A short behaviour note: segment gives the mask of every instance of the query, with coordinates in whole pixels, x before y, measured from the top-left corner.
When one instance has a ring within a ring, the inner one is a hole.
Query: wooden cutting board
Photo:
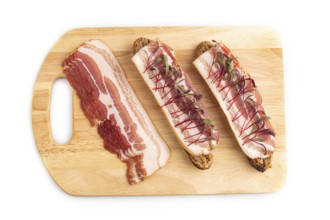
[[[32,119],[35,140],[41,157],[50,174],[58,185],[66,192],[73,195],[148,195],[254,193],[273,192],[279,190],[283,186],[286,176],[286,158],[285,135],[284,94],[282,56],[281,42],[277,33],[270,27],[166,27],[110,28],[88,28],[71,30],[62,36],[48,54],[36,79],[33,96]],[[54,81],[58,78],[63,77],[61,63],[67,55],[82,43],[90,39],[100,39],[106,42],[114,52],[126,73],[128,79],[141,102],[161,135],[167,143],[171,151],[171,156],[166,166],[145,181],[136,185],[129,185],[126,179],[126,166],[118,160],[116,156],[104,150],[102,140],[98,135],[95,127],[91,127],[88,121],[81,110],[78,99],[73,92],[73,134],[71,140],[66,145],[60,145],[54,142],[50,127],[50,98]],[[142,36],[149,38],[159,38],[174,49],[178,60],[182,67],[191,77],[197,88],[204,95],[203,102],[219,130],[221,139],[213,154],[214,158],[213,166],[208,170],[199,170],[193,166],[172,132],[170,126],[131,60],[132,54],[132,44],[135,39]],[[246,157],[240,149],[222,111],[208,88],[193,66],[194,54],[195,47],[202,41],[214,39],[220,40],[228,46],[238,58],[242,65],[254,78],[263,97],[263,101],[267,114],[271,116],[271,121],[277,134],[276,145],[276,150],[273,161],[273,168],[264,173],[260,173],[250,166]]]

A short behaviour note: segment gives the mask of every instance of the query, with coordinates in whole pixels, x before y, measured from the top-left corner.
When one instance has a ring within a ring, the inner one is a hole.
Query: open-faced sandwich
[[[237,59],[225,45],[219,42],[203,42],[198,45],[196,49],[196,54],[197,58],[193,63],[211,90],[227,118],[230,126],[235,135],[240,147],[247,156],[252,166],[262,172],[271,167],[272,156],[275,149],[275,133],[262,105],[262,99],[255,82],[248,72],[241,67]]]
[[[212,156],[211,152],[215,147],[219,139],[218,133],[215,128],[213,121],[210,119],[201,102],[202,95],[198,93],[188,75],[182,70],[175,57],[174,52],[169,46],[158,40],[151,40],[144,38],[138,38],[133,45],[133,49],[134,55],[132,59],[145,82],[163,111],[170,125],[181,145],[184,148],[193,164],[200,169],[208,169],[212,163]]]

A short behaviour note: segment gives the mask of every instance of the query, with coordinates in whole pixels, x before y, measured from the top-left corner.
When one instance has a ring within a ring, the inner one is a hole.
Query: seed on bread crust
[[[208,41],[203,41],[205,42],[201,42],[196,48],[195,52],[197,57],[199,57],[199,56],[213,47],[213,44],[212,43]]]

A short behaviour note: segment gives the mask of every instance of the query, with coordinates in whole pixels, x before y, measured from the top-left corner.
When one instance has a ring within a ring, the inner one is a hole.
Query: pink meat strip
[[[100,136],[103,140],[105,149],[112,153],[117,155],[119,159],[127,165],[127,176],[129,184],[134,184],[144,180],[147,177],[151,175],[166,163],[170,155],[168,147],[158,133],[130,86],[121,67],[112,52],[102,41],[96,40],[92,40],[83,44],[67,57],[63,63],[64,72],[70,84],[75,91],[80,100],[80,104],[83,111],[92,126],[96,125]]]

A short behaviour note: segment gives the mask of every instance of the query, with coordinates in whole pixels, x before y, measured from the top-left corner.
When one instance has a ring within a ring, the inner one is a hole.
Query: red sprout
[[[253,92],[256,87],[255,81],[251,77],[247,77],[242,73],[238,67],[238,63],[235,57],[230,53],[229,49],[224,48],[219,42],[213,41],[216,43],[212,50],[213,56],[212,63],[210,67],[207,79],[210,79],[213,84],[218,88],[218,93],[224,92],[223,97],[223,101],[227,102],[228,105],[227,110],[231,109],[233,105],[239,101],[243,103],[238,107],[237,111],[232,118],[232,122],[237,121],[240,117],[245,116],[240,132],[240,136],[248,129],[254,126],[250,133],[242,137],[243,145],[251,141],[260,145],[266,149],[261,139],[256,140],[256,135],[271,135],[275,136],[275,132],[271,129],[265,128],[265,123],[264,121],[269,119],[269,117],[265,116],[264,112],[260,110],[256,110],[256,106],[255,102],[251,103],[250,101],[254,97]],[[233,92],[235,92],[234,96],[228,99],[228,95]]]
[[[202,96],[194,91],[188,90],[184,91],[180,85],[184,79],[182,79],[182,71],[179,65],[176,64],[176,60],[169,47],[161,43],[157,42],[156,46],[152,50],[150,55],[145,49],[143,53],[147,54],[145,72],[149,72],[149,77],[155,84],[154,91],[159,91],[161,95],[161,99],[165,101],[161,108],[172,104],[175,110],[170,113],[174,119],[187,115],[187,117],[176,124],[175,127],[179,127],[183,131],[190,129],[198,129],[198,133],[185,137],[188,142],[188,146],[195,143],[202,143],[208,141],[214,140],[212,134],[209,130],[214,125],[206,125],[204,122],[205,119],[203,113],[204,112],[199,101]],[[173,61],[170,65],[168,62],[169,58]]]

